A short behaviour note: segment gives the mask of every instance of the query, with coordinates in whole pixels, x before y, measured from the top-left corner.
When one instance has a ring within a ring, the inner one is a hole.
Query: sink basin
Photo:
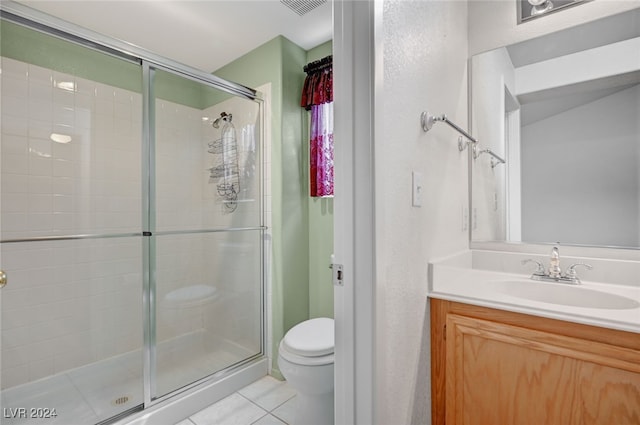
[[[516,280],[512,281],[500,281],[492,282],[491,286],[497,291],[510,296],[547,303],[587,308],[604,309],[634,309],[640,307],[640,303],[632,298],[591,289],[580,286],[571,285],[560,283],[546,283],[531,281],[523,281]]]

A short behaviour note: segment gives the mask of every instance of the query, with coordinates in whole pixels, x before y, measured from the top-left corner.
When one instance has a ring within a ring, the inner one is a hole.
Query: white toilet
[[[317,318],[302,322],[289,330],[280,343],[279,348],[278,364],[281,372],[289,384],[297,393],[295,419],[293,425],[329,425],[334,424],[334,320],[329,318]]]

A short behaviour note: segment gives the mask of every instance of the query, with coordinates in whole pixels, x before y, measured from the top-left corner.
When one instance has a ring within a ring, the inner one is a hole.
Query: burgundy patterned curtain
[[[332,57],[328,56],[320,60],[311,63],[305,66],[304,70],[307,74],[303,88],[301,100],[301,106],[311,111],[310,151],[310,197],[332,197],[334,193],[333,172],[333,108]]]

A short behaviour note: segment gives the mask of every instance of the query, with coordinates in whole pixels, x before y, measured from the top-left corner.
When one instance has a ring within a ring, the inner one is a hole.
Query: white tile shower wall
[[[204,110],[204,116],[209,117],[209,121],[203,121],[203,141],[205,152],[209,142],[221,138],[222,124],[219,129],[212,128],[211,120],[218,118],[223,111],[232,114],[232,123],[235,129],[238,152],[238,165],[240,176],[240,191],[238,198],[237,209],[232,213],[227,212],[221,198],[217,193],[216,186],[219,180],[205,176],[202,195],[205,203],[205,213],[204,223],[208,226],[230,226],[234,227],[255,226],[258,222],[260,210],[259,194],[259,174],[261,170],[259,146],[261,128],[259,122],[259,114],[258,105],[241,98],[231,98]],[[213,166],[215,158],[212,154],[207,156],[206,168]]]
[[[3,289],[2,326],[2,386],[7,388],[140,348],[142,344],[142,328],[140,324],[142,305],[140,286],[142,265],[140,240],[133,238],[19,243],[2,245],[3,266],[12,283]]]
[[[156,102],[156,230],[161,231],[196,229],[202,229],[201,175],[205,172],[204,159],[205,152],[201,148],[201,125],[202,113],[199,109],[159,99]],[[158,305],[157,312],[157,338],[158,342],[167,341],[202,328],[202,306],[178,310],[168,301],[168,295],[181,288],[204,283],[203,254],[203,242],[201,238],[192,236],[156,236],[156,285]]]
[[[3,239],[76,234],[102,234],[139,231],[141,222],[140,171],[141,98],[139,94],[2,57],[2,137],[1,180],[3,201],[1,207]],[[12,283],[3,290],[2,327],[2,388],[8,388],[138,348],[142,345],[141,318],[141,294],[140,287],[142,266],[140,241],[132,238],[2,244],[2,267],[10,277]]]
[[[205,316],[205,327],[211,334],[224,341],[230,341],[255,353],[259,351],[260,333],[261,293],[259,283],[256,279],[260,272],[259,239],[256,233],[233,232],[221,234],[216,238],[209,241],[208,252],[213,253],[213,269],[208,274],[218,276],[215,284],[221,295],[222,300],[216,309],[211,309]],[[203,122],[203,146],[206,152],[209,143],[221,137],[222,126],[218,129],[213,128],[210,123],[224,112],[232,114],[232,123],[236,131],[240,188],[236,210],[229,213],[219,196],[216,187],[218,181],[213,179],[207,174],[202,180],[202,198],[204,202],[204,223],[206,227],[255,227],[261,223],[260,216],[261,175],[263,168],[264,155],[260,151],[260,137],[262,133],[260,122],[258,105],[245,99],[231,98],[204,110],[204,116],[210,119]],[[206,159],[206,168],[213,166],[215,158],[209,154]]]
[[[156,187],[157,199],[156,204],[157,230],[169,230],[202,229],[202,201],[201,196],[202,176],[205,172],[204,157],[207,152],[201,149],[201,128],[202,112],[198,109],[163,100],[156,100]]]
[[[261,166],[258,162],[260,134],[258,108],[256,104],[245,99],[232,98],[204,110],[200,110],[161,100],[157,101],[157,204],[158,230],[195,229],[257,226],[259,222],[260,205],[258,201]],[[260,290],[256,277],[259,271],[258,240],[243,237],[241,233],[232,232],[212,235],[164,236],[157,238],[157,294],[160,305],[158,312],[158,341],[166,341],[184,334],[204,329],[217,341],[230,341],[251,346],[260,339],[255,337],[260,321]],[[229,214],[216,191],[216,181],[210,179],[208,168],[212,166],[213,156],[208,153],[208,143],[220,137],[221,128],[215,130],[210,123],[224,111],[232,114],[237,137],[241,189],[236,210]],[[192,306],[188,309],[176,309],[164,301],[173,291],[195,285],[206,285],[215,289],[216,297],[212,304]]]
[[[6,197],[2,207],[2,239],[83,233],[131,232],[140,229],[140,148],[141,118],[139,114],[141,102],[140,95],[2,57],[3,86],[12,88],[2,92],[2,153],[3,193]],[[63,82],[76,85],[64,86]]]

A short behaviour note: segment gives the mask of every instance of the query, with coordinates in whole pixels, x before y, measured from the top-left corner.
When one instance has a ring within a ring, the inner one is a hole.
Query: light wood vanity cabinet
[[[432,424],[503,425],[640,424],[640,334],[618,331],[430,298],[431,312],[432,396]]]

